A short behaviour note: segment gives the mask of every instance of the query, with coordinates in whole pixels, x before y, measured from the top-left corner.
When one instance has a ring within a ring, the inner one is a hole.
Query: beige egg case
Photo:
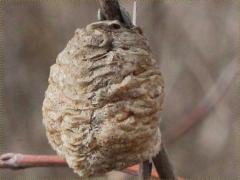
[[[101,21],[92,23],[81,29],[77,29],[73,37],[68,43],[66,47],[58,56],[55,64],[51,66],[49,81],[49,85],[46,91],[42,109],[43,113],[43,122],[46,128],[47,136],[51,145],[58,154],[65,158],[68,164],[79,176],[83,177],[97,175],[116,169],[123,169],[129,166],[151,158],[159,152],[161,140],[161,134],[159,129],[160,115],[163,99],[163,81],[146,39],[137,28],[127,29],[122,24],[116,21]]]

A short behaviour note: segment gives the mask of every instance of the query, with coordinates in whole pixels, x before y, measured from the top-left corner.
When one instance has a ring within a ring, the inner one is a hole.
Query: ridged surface
[[[163,84],[161,74],[157,69],[156,63],[152,56],[146,39],[135,29],[130,30],[121,26],[118,21],[100,21],[89,25],[85,28],[76,30],[74,37],[68,42],[67,46],[58,56],[55,64],[51,67],[48,88],[45,94],[45,99],[43,103],[43,121],[46,128],[48,140],[57,153],[65,158],[68,164],[77,173],[81,176],[90,176],[104,173],[114,169],[122,169],[136,163],[150,158],[156,154],[160,148],[159,114],[163,99]]]

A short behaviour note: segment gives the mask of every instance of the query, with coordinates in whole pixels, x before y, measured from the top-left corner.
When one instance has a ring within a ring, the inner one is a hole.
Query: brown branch
[[[153,162],[156,169],[157,173],[161,175],[161,179],[176,180],[177,180],[177,178],[174,172],[172,164],[170,162],[167,151],[164,145],[162,143],[161,145],[161,149],[158,154],[154,157],[153,158]]]
[[[98,0],[100,5],[100,8],[98,12],[98,20],[119,20],[122,24],[123,25],[128,28],[132,28],[133,26],[130,16],[126,9],[119,5],[118,0]]]
[[[65,160],[56,155],[34,155],[22,154],[16,153],[18,154],[12,153],[5,153],[7,154],[2,154],[0,157],[0,168],[15,169],[21,169],[33,167],[52,167],[57,166],[55,167],[67,166]]]
[[[118,20],[123,23],[124,23],[124,21],[123,17],[121,13],[120,7],[118,1],[119,0],[98,0],[99,4],[100,4],[101,12],[107,20]]]
[[[15,170],[28,168],[37,167],[68,167],[68,166],[64,159],[56,155],[32,155],[16,153],[5,153],[7,154],[2,154],[0,157],[0,169],[10,169]],[[139,166],[138,165],[134,165],[122,171],[128,173],[135,175],[137,175],[138,170]],[[153,171],[152,176],[154,177],[158,177],[157,172],[155,171]]]
[[[32,155],[16,153],[6,153],[1,155],[0,156],[0,169],[8,169],[17,170],[26,168],[39,167],[68,167],[68,166],[64,159],[56,155]],[[123,172],[133,175],[137,176],[138,175],[139,165],[135,165],[133,166],[126,168],[128,169],[123,170]],[[156,170],[153,170],[151,174],[152,177],[159,178],[158,174]],[[178,180],[182,180],[184,179],[179,177]]]
[[[139,169],[139,180],[149,180],[151,176],[152,168],[152,163],[148,160],[145,161],[141,163],[140,162]]]

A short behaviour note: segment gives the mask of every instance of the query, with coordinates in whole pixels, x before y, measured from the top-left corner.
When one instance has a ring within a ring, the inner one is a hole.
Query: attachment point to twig
[[[121,6],[119,4],[118,0],[98,0],[98,1],[100,5],[100,9],[99,9],[97,14],[98,20],[117,20],[124,25],[129,28],[133,27],[133,26],[129,13]]]

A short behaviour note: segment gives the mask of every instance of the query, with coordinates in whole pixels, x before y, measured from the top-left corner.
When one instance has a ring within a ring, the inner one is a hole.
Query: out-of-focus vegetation
[[[164,132],[176,125],[201,102],[228,64],[239,59],[239,26],[238,1],[168,1],[146,0],[138,2],[137,17],[137,23],[143,30],[145,36],[149,39],[150,45],[164,77],[166,93],[161,126],[163,133],[163,138],[167,138]],[[64,47],[73,34],[76,28],[84,26],[96,20],[96,12],[99,5],[93,0],[83,0],[79,1],[54,1],[18,2],[10,1],[3,4],[4,35],[4,77],[5,81],[4,98],[6,119],[5,120],[4,136],[5,142],[3,152],[17,152],[37,154],[54,154],[47,141],[42,123],[41,107],[48,81],[49,68],[55,61],[57,55]],[[218,102],[205,119],[192,128],[189,132],[172,143],[168,147],[171,159],[178,175],[190,177],[221,177],[227,179],[239,176],[238,170],[237,131],[237,118],[238,102],[237,81],[234,81],[224,95],[220,102]],[[3,174],[10,179],[14,180],[15,176],[27,178],[33,177],[71,179],[78,177],[69,168],[37,168],[18,171],[4,171]],[[121,173],[109,173],[109,179],[120,179],[127,176]],[[131,13],[132,1],[120,1]]]

